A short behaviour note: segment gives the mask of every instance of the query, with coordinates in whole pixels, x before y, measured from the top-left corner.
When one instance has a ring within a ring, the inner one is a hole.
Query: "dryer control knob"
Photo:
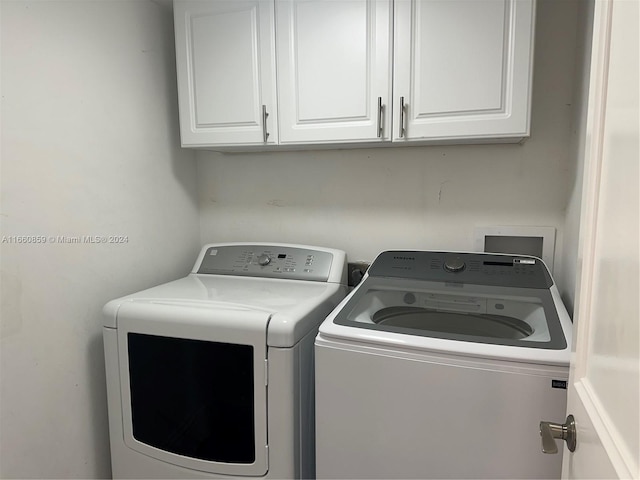
[[[268,254],[263,254],[258,257],[257,261],[259,265],[264,266],[268,265],[271,261],[271,259]]]
[[[464,261],[459,257],[453,257],[445,260],[444,267],[446,271],[453,272],[459,272],[463,271],[466,265]]]

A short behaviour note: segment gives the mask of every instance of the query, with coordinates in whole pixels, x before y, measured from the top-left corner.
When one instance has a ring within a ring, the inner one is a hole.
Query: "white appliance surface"
[[[404,252],[383,252],[373,263],[359,286],[344,299],[321,326],[316,341],[316,457],[318,478],[560,478],[561,455],[543,455],[538,428],[540,420],[564,419],[571,339],[571,322],[543,261],[532,257],[464,253]]]
[[[245,312],[267,312],[268,317],[263,326],[267,333],[269,345],[283,347],[294,346],[317,320],[313,315],[313,311],[335,301],[336,293],[345,290],[341,283],[324,283],[299,280],[288,280],[216,275],[201,275],[193,272],[187,277],[136,293],[111,302],[105,306],[105,327],[117,328],[118,310],[132,308],[134,303],[142,309],[155,305],[163,305],[196,309],[206,309]]]
[[[117,478],[215,478],[238,477],[298,478],[314,476],[313,342],[318,326],[346,294],[346,254],[337,250],[300,245],[235,243],[206,245],[202,250],[191,273],[187,277],[111,301],[104,308],[104,336],[113,476]]]

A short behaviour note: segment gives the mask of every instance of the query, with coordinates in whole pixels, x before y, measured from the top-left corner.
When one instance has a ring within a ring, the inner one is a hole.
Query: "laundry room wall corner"
[[[102,331],[102,307],[109,299],[188,274],[200,246],[194,153],[179,146],[172,14],[168,8],[149,1],[24,1],[0,1],[1,74],[1,268],[2,278],[0,366],[0,478],[107,478],[111,477]]]
[[[578,265],[578,249],[580,229],[580,219],[583,173],[584,149],[586,138],[587,109],[589,89],[589,77],[594,8],[594,0],[579,2],[577,37],[574,98],[572,103],[573,113],[571,135],[568,194],[564,228],[564,247],[561,259],[562,267],[559,271],[558,279],[561,295],[570,315],[573,314]]]

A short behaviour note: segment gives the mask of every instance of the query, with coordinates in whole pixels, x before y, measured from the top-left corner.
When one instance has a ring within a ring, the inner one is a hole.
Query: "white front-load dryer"
[[[346,255],[341,251],[317,247],[279,244],[211,244],[203,247],[190,276],[109,302],[104,309],[104,334],[112,471],[114,478],[309,478],[315,476],[314,445],[313,343],[319,325],[346,294]]]
[[[538,424],[543,420],[558,421],[564,418],[571,346],[571,323],[549,272],[540,259],[522,256],[416,251],[386,251],[376,258],[361,283],[332,313],[321,326],[316,341],[316,451],[317,478],[561,478],[561,455],[543,455]]]

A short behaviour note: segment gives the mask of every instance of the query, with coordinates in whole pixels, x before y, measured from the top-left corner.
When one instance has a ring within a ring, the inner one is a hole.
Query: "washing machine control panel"
[[[268,278],[282,278],[324,282],[328,280],[334,256],[328,252],[294,247],[261,245],[225,245],[208,248],[198,268],[197,273],[202,274],[211,274],[245,276]]]
[[[379,255],[368,270],[369,276],[388,277],[395,277],[429,281],[528,288],[540,288],[545,289],[553,285],[553,281],[545,265],[540,259],[533,257],[510,255],[501,255],[477,253],[462,253],[419,251],[386,251]]]

